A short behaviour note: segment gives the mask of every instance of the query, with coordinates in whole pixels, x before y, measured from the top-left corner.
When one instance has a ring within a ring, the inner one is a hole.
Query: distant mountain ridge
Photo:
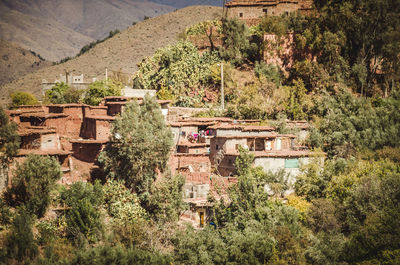
[[[136,22],[143,20],[146,17],[152,17],[173,11],[174,7],[145,0],[50,0],[46,1],[30,0],[0,0],[0,38],[15,43],[24,48],[33,50],[48,60],[57,61],[68,56],[73,56],[77,54],[82,47],[92,41],[106,37],[111,30],[118,29],[122,30]]]

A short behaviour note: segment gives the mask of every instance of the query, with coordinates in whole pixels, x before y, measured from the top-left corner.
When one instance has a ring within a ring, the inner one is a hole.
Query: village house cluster
[[[254,120],[235,120],[223,117],[213,118],[195,118],[191,115],[205,109],[170,107],[170,100],[158,100],[162,112],[173,134],[174,143],[169,162],[170,168],[173,174],[178,173],[182,174],[186,179],[184,190],[184,195],[191,208],[182,215],[182,220],[188,220],[199,226],[204,224],[209,216],[208,209],[207,195],[217,186],[223,190],[236,180],[235,160],[239,154],[240,147],[247,149],[255,155],[254,165],[262,167],[266,171],[276,171],[282,169],[289,173],[291,177],[288,181],[292,184],[299,171],[299,165],[308,163],[311,152],[305,147],[299,145],[307,135],[308,125],[306,121],[288,121],[287,126],[295,128],[296,134],[279,134],[274,127],[258,125],[260,121]],[[109,140],[111,123],[115,120],[117,115],[124,111],[124,106],[132,100],[138,100],[140,104],[141,99],[117,96],[105,98],[100,106],[91,106],[83,104],[65,104],[29,106],[22,106],[18,109],[8,111],[11,120],[18,124],[18,133],[21,138],[21,148],[15,160],[20,163],[28,154],[48,155],[57,157],[62,166],[63,176],[60,182],[64,184],[70,184],[77,181],[86,181],[97,169],[95,163],[98,155]]]

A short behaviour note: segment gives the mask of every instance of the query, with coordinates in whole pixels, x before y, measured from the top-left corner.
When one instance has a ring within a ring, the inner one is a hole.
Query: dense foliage
[[[119,96],[121,95],[122,85],[121,83],[108,79],[110,80],[100,81],[96,81],[90,84],[89,87],[85,93],[83,100],[83,103],[94,106],[98,106],[105,96]]]
[[[45,99],[48,103],[57,104],[77,103],[81,103],[82,97],[84,90],[80,90],[74,87],[71,87],[63,82],[60,82],[55,85],[50,89],[46,91],[45,95]]]
[[[28,213],[36,215],[39,218],[43,217],[51,201],[50,192],[54,187],[56,181],[60,179],[61,175],[61,170],[59,162],[55,158],[49,157],[44,157],[37,155],[29,155],[25,161],[21,164],[17,165],[11,186],[7,188],[4,194],[5,199],[9,206],[17,207],[18,206],[24,206]]]
[[[12,103],[11,104],[10,108],[13,109],[18,107],[22,105],[34,105],[38,104],[38,102],[37,98],[33,95],[27,92],[16,91],[10,95]]]
[[[19,147],[20,143],[20,139],[17,133],[17,124],[10,122],[9,118],[5,112],[3,108],[0,107],[0,167],[3,169],[13,158],[17,154]]]
[[[189,42],[182,41],[173,45],[157,50],[153,56],[146,59],[139,65],[139,69],[134,77],[134,83],[137,88],[150,89],[158,89],[159,98],[166,99],[172,99],[179,102],[182,105],[194,104],[186,97],[193,97],[192,101],[202,102],[205,92],[201,87],[208,82],[211,73],[209,67],[219,61],[219,58],[215,52],[206,52],[200,55],[194,45]]]

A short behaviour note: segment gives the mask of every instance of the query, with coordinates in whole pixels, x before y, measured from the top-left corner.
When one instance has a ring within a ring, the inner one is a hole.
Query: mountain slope
[[[0,88],[0,98],[3,102],[8,100],[9,93],[19,89],[40,95],[41,93],[41,83],[42,79],[52,81],[66,71],[76,74],[83,73],[87,79],[94,77],[100,79],[104,77],[105,69],[120,70],[132,74],[137,70],[137,65],[144,58],[153,54],[156,49],[177,42],[177,35],[190,25],[206,20],[213,19],[220,17],[222,13],[222,8],[207,6],[192,6],[154,18],[149,19],[132,26],[111,38],[101,43],[83,55],[67,62],[63,64],[52,66],[27,75],[22,78],[15,81]]]
[[[45,59],[56,61],[68,56],[72,56],[78,53],[83,46],[94,40],[101,39],[108,35],[109,31],[116,29],[123,29],[138,21],[143,20],[145,16],[150,17],[173,11],[173,7],[167,6],[144,0],[46,0],[39,1],[34,0],[0,0],[0,38],[12,42],[41,54]]]
[[[17,11],[13,10],[2,15],[0,22],[0,38],[12,42],[26,49],[32,50],[48,60],[55,61],[61,58],[74,55],[79,51],[81,47],[90,42],[94,40],[93,39],[72,30],[57,22],[43,19],[23,14]]]
[[[223,0],[177,0],[150,0],[150,1],[161,4],[175,7],[176,8],[182,8],[193,5],[202,5],[221,6],[221,8],[223,4]]]
[[[10,82],[25,75],[29,73],[33,73],[39,69],[46,67],[51,66],[51,62],[46,61],[39,57],[35,54],[27,50],[5,41],[0,40],[0,86]]]

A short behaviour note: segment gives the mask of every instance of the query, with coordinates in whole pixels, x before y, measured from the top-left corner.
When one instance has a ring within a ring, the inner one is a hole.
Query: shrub
[[[104,97],[109,96],[119,96],[121,95],[122,85],[121,83],[114,81],[110,79],[111,80],[101,81],[97,81],[90,84],[88,89],[83,100],[84,103],[89,105],[96,106],[100,104]]]
[[[54,187],[56,182],[61,176],[60,164],[55,158],[47,156],[29,155],[22,165],[19,164],[14,174],[12,185],[6,191],[4,195],[6,202],[11,206],[25,206],[28,213],[34,214],[39,218],[43,217],[50,203],[50,192]]]
[[[33,95],[27,92],[24,92],[18,91],[11,94],[11,98],[12,102],[10,107],[12,108],[16,108],[22,105],[34,105],[38,104],[38,102],[37,98]]]

